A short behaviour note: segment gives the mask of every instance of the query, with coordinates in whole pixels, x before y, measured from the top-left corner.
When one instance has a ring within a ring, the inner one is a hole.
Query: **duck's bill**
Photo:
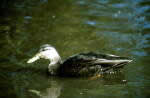
[[[27,63],[32,63],[38,60],[39,58],[40,60],[40,54],[39,53],[37,54],[28,60]]]

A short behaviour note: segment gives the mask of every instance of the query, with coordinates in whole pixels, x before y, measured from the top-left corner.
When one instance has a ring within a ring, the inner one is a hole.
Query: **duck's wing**
[[[64,73],[76,74],[82,72],[84,70],[86,70],[88,72],[94,69],[99,70],[99,69],[104,72],[104,71],[114,68],[124,67],[122,66],[128,63],[132,61],[131,60],[125,57],[122,57],[114,55],[108,54],[103,54],[90,52],[88,53],[82,53],[74,55],[65,60],[62,65],[62,68],[61,68]]]
[[[127,64],[128,63],[132,61],[130,58],[118,56],[110,54],[101,54],[91,53],[86,54],[88,55],[92,54],[92,56],[93,56],[97,59],[91,63],[98,64],[99,64],[103,67],[109,67],[107,66],[112,67],[120,67]]]
[[[98,64],[104,66],[102,67],[112,66],[116,66],[120,64],[127,63],[131,62],[132,60],[126,57],[123,57],[110,54],[102,54],[98,53],[90,52],[88,53],[81,53],[70,57],[63,62],[66,63],[72,63],[76,65],[76,64],[85,63],[85,65],[88,64],[92,66],[93,65]]]

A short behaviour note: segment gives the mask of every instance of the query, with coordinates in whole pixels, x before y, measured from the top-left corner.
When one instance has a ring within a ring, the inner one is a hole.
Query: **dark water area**
[[[1,0],[0,3],[0,74],[0,98],[101,98],[148,98],[150,95],[150,57],[150,0],[23,0]],[[49,62],[45,60],[41,60],[32,64],[27,64],[26,61],[35,54],[40,46],[47,43],[56,47],[62,58],[65,59],[69,56],[78,53],[92,51],[113,54],[130,57],[135,61],[124,68],[124,72],[120,74],[112,75],[97,79],[92,80],[88,78],[68,78],[48,76],[46,72],[47,66]]]

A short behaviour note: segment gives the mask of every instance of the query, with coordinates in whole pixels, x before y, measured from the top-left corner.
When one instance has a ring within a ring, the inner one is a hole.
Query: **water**
[[[0,98],[49,98],[113,98],[148,98],[150,94],[150,71],[149,63],[150,59],[150,13],[150,4],[149,0],[64,0],[66,1],[58,0],[27,0],[23,1],[15,0],[1,0],[0,37]],[[62,58],[64,59],[76,53],[90,51],[95,51],[105,53],[110,53],[123,56],[127,56],[133,58],[134,62],[125,67],[123,73],[118,75],[107,76],[103,78],[93,80],[89,78],[73,78],[51,77],[47,75],[46,70],[48,63],[46,60],[41,60],[32,64],[26,64],[26,61],[38,51],[39,46],[46,43],[51,44],[56,47]]]

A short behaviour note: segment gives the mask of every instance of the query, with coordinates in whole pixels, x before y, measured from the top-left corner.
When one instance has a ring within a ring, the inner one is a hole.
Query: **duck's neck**
[[[51,62],[48,67],[48,70],[51,75],[57,75],[58,73],[58,68],[59,70],[61,63],[62,65],[61,56],[60,58],[59,54],[54,54],[56,55],[52,55],[54,56],[50,58],[50,62]]]
[[[61,63],[59,62],[57,63],[50,63],[48,67],[48,72],[52,75],[57,75],[58,74],[58,70],[60,67]]]

